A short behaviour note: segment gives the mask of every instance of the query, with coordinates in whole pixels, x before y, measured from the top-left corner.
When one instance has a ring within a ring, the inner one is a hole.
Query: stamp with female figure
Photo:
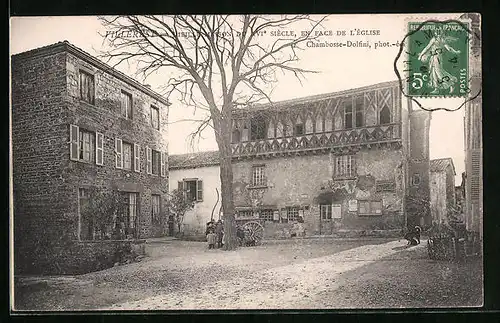
[[[408,95],[419,97],[463,97],[469,94],[469,33],[467,24],[457,21],[427,21],[425,22],[409,22],[409,28],[407,53]]]

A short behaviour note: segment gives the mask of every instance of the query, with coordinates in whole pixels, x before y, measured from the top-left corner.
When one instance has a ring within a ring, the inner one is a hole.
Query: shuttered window
[[[189,201],[195,201],[199,202],[203,201],[203,181],[198,179],[186,179],[182,181],[178,181],[178,190],[182,190],[185,194],[186,199]]]
[[[70,159],[76,161],[81,161],[89,163],[94,163],[95,161],[98,165],[102,165],[103,153],[103,138],[102,134],[89,131],[83,129],[78,126],[74,125],[70,125]],[[98,155],[98,159],[96,159],[96,155]]]
[[[104,135],[101,133],[96,133],[96,164],[99,165],[103,165],[104,151]]]
[[[335,159],[335,177],[352,177],[356,176],[356,160],[354,155],[345,155],[341,156],[336,156]]]
[[[146,147],[146,170],[147,174],[151,174],[152,172],[152,149],[148,147]]]
[[[480,150],[473,150],[471,153],[471,176],[470,181],[471,199],[474,201],[478,201],[480,198],[480,177],[481,163],[481,154]]]
[[[138,144],[134,144],[134,169],[136,172],[140,172],[140,147]]]
[[[202,180],[197,180],[197,191],[196,200],[198,201],[202,201],[203,199],[203,184]]]
[[[70,125],[70,159],[75,161],[79,160],[78,156],[79,146],[79,127],[75,125]]]
[[[116,138],[115,141],[115,146],[116,164],[116,168],[121,169],[123,168],[123,157],[122,140],[118,138]]]
[[[160,174],[162,177],[166,177],[167,170],[166,169],[166,164],[167,154],[162,152],[161,154],[160,152]]]

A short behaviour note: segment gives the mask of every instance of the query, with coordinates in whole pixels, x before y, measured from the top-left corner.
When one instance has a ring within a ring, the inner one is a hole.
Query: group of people
[[[224,244],[224,231],[223,224],[222,220],[217,220],[219,221],[215,222],[212,220],[207,223],[206,234],[208,246],[209,249],[221,248]]]

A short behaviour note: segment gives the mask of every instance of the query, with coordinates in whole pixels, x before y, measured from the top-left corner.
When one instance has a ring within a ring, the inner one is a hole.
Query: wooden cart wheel
[[[255,241],[255,243],[260,243],[260,242],[263,238],[264,232],[264,228],[259,222],[253,221],[249,221],[251,222],[248,222],[243,225],[243,229],[249,234],[250,239]]]

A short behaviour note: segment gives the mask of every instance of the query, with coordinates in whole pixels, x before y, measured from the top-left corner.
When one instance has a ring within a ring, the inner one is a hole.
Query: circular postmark
[[[453,20],[426,20],[421,22],[413,21],[408,22],[408,31],[401,42],[399,50],[394,62],[394,70],[399,82],[401,93],[412,100],[423,110],[432,111],[440,110],[455,111],[480,95],[481,91],[480,84],[471,88],[472,78],[480,79],[476,73],[471,73],[470,66],[480,66],[480,61],[471,60],[471,52],[472,44],[479,39],[479,35],[473,32],[469,21]],[[463,98],[464,100],[460,106],[455,109],[441,108],[425,108],[416,98]],[[398,64],[402,58],[402,68],[403,78],[398,68]]]

